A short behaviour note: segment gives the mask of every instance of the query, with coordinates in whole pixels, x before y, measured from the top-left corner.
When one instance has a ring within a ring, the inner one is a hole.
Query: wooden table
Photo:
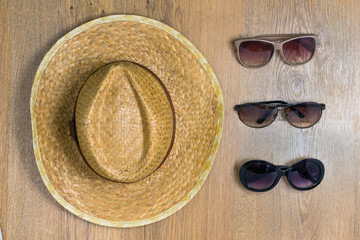
[[[360,2],[356,0],[340,1],[313,0],[295,1],[260,0],[194,1],[189,0],[175,1],[165,0],[91,1],[50,1],[0,0],[0,183],[0,226],[6,239],[222,239],[360,239],[360,21]],[[196,197],[182,209],[167,219],[151,225],[129,229],[118,229],[99,226],[87,222],[69,213],[54,200],[45,187],[38,172],[33,154],[29,104],[31,88],[35,72],[44,55],[59,38],[72,29],[92,19],[107,15],[124,13],[141,15],[157,19],[173,27],[187,37],[204,55],[212,67],[222,87],[225,105],[225,119],[223,136],[216,159],[207,181]],[[236,61],[232,40],[241,37],[248,37],[268,33],[319,33],[321,43],[314,59],[305,65],[294,67],[285,64],[277,53],[267,66],[257,69],[244,68]],[[303,192],[291,188],[284,178],[271,192],[257,193],[246,190],[239,184],[237,173],[240,165],[249,159],[263,159],[279,164],[290,164],[304,157],[314,157],[322,160],[326,168],[325,178],[319,186],[311,191]],[[275,99],[290,101],[314,101],[326,103],[327,107],[320,122],[312,128],[303,130],[295,128],[280,118],[267,128],[253,129],[242,125],[232,107],[237,103]]]

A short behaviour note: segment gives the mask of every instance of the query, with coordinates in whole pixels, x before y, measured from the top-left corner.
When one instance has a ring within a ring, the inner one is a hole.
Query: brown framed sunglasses
[[[281,34],[279,35],[263,35],[250,38],[239,39],[235,41],[236,49],[236,54],[239,61],[243,66],[253,68],[261,67],[267,64],[272,57],[275,50],[279,51],[284,61],[290,65],[301,65],[311,60],[315,53],[319,40],[317,35],[311,34]]]
[[[250,127],[257,128],[262,128],[267,126],[271,124],[278,116],[279,108],[281,108],[285,118],[289,123],[295,127],[300,128],[308,128],[316,124],[320,119],[322,115],[322,111],[325,110],[325,104],[321,103],[321,104],[314,102],[288,103],[283,101],[270,101],[250,103],[235,105],[234,109],[238,112],[239,119],[246,125]]]

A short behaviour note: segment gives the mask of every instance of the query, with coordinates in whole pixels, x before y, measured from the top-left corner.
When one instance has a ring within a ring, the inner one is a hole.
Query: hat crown
[[[106,178],[121,182],[132,182],[142,179],[157,169],[166,157],[171,147],[174,133],[174,115],[169,96],[166,90],[159,80],[146,68],[130,62],[115,62],[102,67],[89,77],[80,91],[76,106],[75,118],[78,142],[84,157],[94,171]]]

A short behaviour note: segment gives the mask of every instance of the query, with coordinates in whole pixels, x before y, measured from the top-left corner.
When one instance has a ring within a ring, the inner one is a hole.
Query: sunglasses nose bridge
[[[274,50],[278,50],[281,51],[282,47],[282,43],[280,42],[273,42],[274,48]]]
[[[280,116],[279,120],[282,121],[288,121],[286,119],[287,115],[285,111],[284,112],[284,107],[278,107],[278,112],[279,114],[278,115]]]
[[[286,175],[289,170],[289,167],[287,166],[279,165],[281,166],[277,166],[282,176]]]

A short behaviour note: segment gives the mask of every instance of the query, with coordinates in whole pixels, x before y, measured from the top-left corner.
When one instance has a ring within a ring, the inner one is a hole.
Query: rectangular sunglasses
[[[261,128],[265,127],[269,125],[275,120],[278,115],[279,108],[282,108],[283,113],[285,118],[289,123],[295,127],[300,128],[308,128],[316,124],[320,119],[322,115],[322,112],[325,108],[325,104],[321,104],[314,102],[289,103],[282,101],[266,101],[262,102],[248,103],[237,105],[233,108],[238,112],[239,119],[246,125],[250,127],[257,128]]]
[[[298,190],[309,190],[319,185],[324,176],[325,168],[323,164],[319,159],[309,158],[300,161],[290,166],[275,165],[269,162],[261,160],[254,160],[246,162],[240,169],[239,174],[240,179],[243,186],[252,191],[261,192],[268,191],[276,186],[282,176],[286,176],[289,183],[292,187]]]
[[[239,39],[235,41],[237,53],[237,57],[239,61],[243,66],[252,68],[261,67],[267,64],[270,60],[275,50],[279,50],[284,61],[290,65],[298,65],[303,64],[311,60],[315,52],[319,40],[317,35],[311,34],[282,34],[278,35],[263,35],[250,38]]]

